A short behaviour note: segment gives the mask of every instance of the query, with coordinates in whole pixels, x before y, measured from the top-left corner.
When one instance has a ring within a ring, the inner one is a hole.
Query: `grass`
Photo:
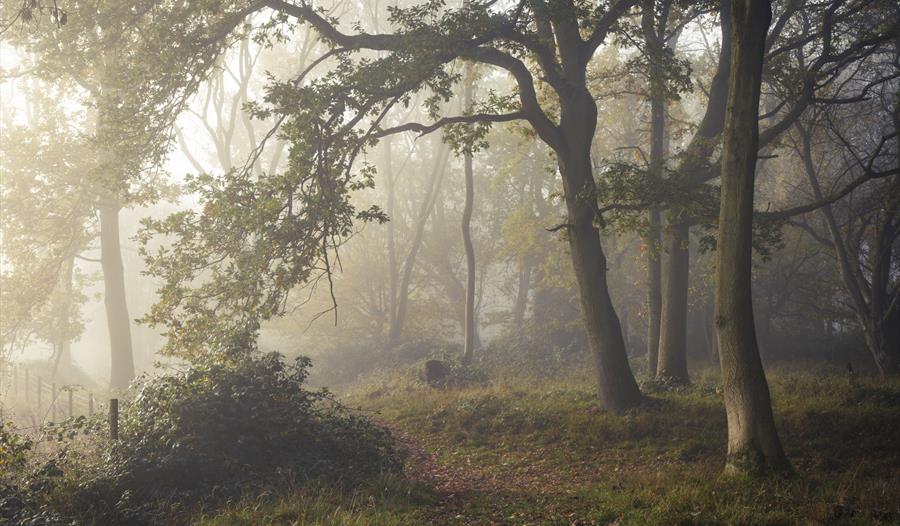
[[[434,504],[435,496],[430,489],[403,477],[384,476],[364,486],[347,490],[315,484],[289,485],[274,494],[267,493],[251,497],[246,497],[216,510],[196,511],[192,523],[201,526],[315,525],[324,526],[410,526],[422,523],[423,515],[422,510]]]
[[[532,524],[692,524],[888,524],[900,522],[900,449],[900,381],[858,377],[852,384],[844,374],[772,371],[770,379],[777,421],[785,447],[799,473],[790,479],[738,480],[720,477],[726,442],[725,420],[716,374],[708,370],[696,375],[693,386],[671,392],[653,393],[648,405],[621,417],[597,411],[592,386],[586,382],[501,383],[446,392],[411,388],[389,390],[387,395],[371,396],[371,386],[350,396],[416,438],[435,454],[438,467],[466,471],[465,466],[477,465],[478,476],[471,484],[471,499],[462,499],[461,514],[469,523]]]
[[[900,381],[861,377],[851,383],[845,374],[795,371],[773,371],[769,376],[779,430],[797,473],[791,477],[748,479],[721,477],[726,441],[725,419],[715,372],[700,371],[691,387],[653,394],[646,406],[618,417],[598,410],[588,379],[531,381],[510,379],[446,391],[427,388],[405,372],[384,375],[359,387],[346,399],[391,427],[412,452],[406,478],[348,494],[327,490],[293,489],[262,501],[239,503],[199,520],[197,524],[482,524],[551,525],[636,524],[640,525],[703,524],[900,524]]]
[[[174,510],[164,523],[210,526],[239,525],[569,525],[744,525],[835,524],[858,525],[900,524],[900,380],[862,376],[851,379],[843,372],[796,366],[768,371],[778,430],[797,473],[791,477],[737,478],[720,475],[725,460],[726,426],[717,372],[712,368],[694,372],[692,386],[650,393],[646,405],[620,416],[599,411],[588,369],[583,368],[561,379],[491,375],[492,380],[462,388],[434,389],[422,384],[409,369],[378,374],[344,395],[344,401],[388,425],[410,454],[404,474],[386,475],[360,486],[345,487],[287,480],[213,507]]]

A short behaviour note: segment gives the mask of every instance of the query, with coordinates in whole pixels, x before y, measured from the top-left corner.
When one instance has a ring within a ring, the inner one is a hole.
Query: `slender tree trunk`
[[[648,320],[647,349],[647,356],[650,376],[657,376],[658,369],[662,312],[662,275],[660,253],[660,210],[654,206],[649,212],[649,228],[644,240],[647,253],[647,298]]]
[[[664,162],[665,124],[665,111],[666,99],[664,70],[662,66],[662,49],[663,45],[660,34],[665,32],[665,20],[657,21],[656,0],[644,0],[642,7],[642,27],[649,64],[651,123],[649,171],[652,178],[658,181],[662,179]],[[661,214],[658,206],[652,206],[648,212],[648,231],[644,238],[647,260],[647,295],[648,321],[647,353],[650,375],[655,376],[657,372],[662,306],[662,286],[660,248]],[[668,8],[663,16],[667,18]]]
[[[62,294],[60,300],[57,313],[57,323],[59,332],[56,336],[54,345],[55,355],[53,370],[53,376],[55,377],[61,365],[64,371],[70,370],[72,366],[71,355],[71,335],[68,329],[72,310],[72,303],[74,268],[75,264],[73,255],[66,260],[61,279]]]
[[[657,377],[667,378],[686,384],[689,380],[687,365],[687,313],[689,278],[689,226],[681,221],[669,225],[666,237],[665,258],[666,279],[664,287],[658,368]]]
[[[112,389],[125,389],[135,376],[129,313],[127,307],[123,265],[121,253],[119,225],[120,206],[113,204],[104,204],[99,207],[100,213],[101,247],[101,264],[103,272],[105,293],[104,298],[106,311],[111,353],[111,369],[110,384]]]
[[[717,359],[717,354],[716,339],[714,319],[714,302],[708,300],[703,309],[703,313],[701,320],[704,340],[708,357],[711,359]]]
[[[513,307],[513,326],[518,329],[523,325],[528,303],[528,299],[531,283],[532,264],[527,259],[521,262],[518,274],[517,292]]]
[[[759,137],[758,115],[763,58],[766,34],[771,18],[771,6],[767,0],[735,0],[730,21],[732,30],[732,56],[721,168],[721,194],[717,248],[716,288],[717,294],[716,321],[728,432],[728,452],[726,472],[733,473],[785,469],[789,466],[775,427],[768,386],[760,358],[754,326],[751,289],[752,235],[754,184]]]
[[[395,233],[395,223],[396,219],[395,208],[395,176],[392,169],[391,141],[390,137],[386,137],[383,142],[384,154],[384,170],[385,186],[387,194],[386,212],[390,219],[387,224],[388,276],[388,308],[389,342],[394,343],[399,339],[397,316],[398,280],[398,268]],[[426,201],[430,198],[430,193],[425,196]]]
[[[890,260],[892,253],[892,245],[878,242],[871,249],[875,259],[872,269],[873,282],[869,286],[859,268],[859,255],[853,251],[840,227],[830,204],[826,204],[819,209],[829,233],[843,284],[851,300],[850,304],[861,328],[868,348],[878,369],[881,374],[895,374],[900,372],[900,337],[896,336],[898,329],[890,323],[891,316],[885,312],[884,288],[887,279],[881,275],[890,268]],[[797,127],[801,140],[800,156],[815,199],[821,200],[825,197],[818,179],[812,153],[811,132],[798,123]],[[890,220],[880,226],[880,231],[892,224]],[[893,309],[900,313],[900,307],[894,305]],[[882,257],[887,260],[885,264],[879,261]],[[900,314],[894,314],[895,319],[900,318]]]
[[[573,95],[561,104],[561,128],[565,139],[565,146],[556,152],[562,177],[569,222],[568,237],[575,275],[578,283],[583,316],[590,346],[595,359],[598,378],[600,404],[606,409],[617,412],[640,404],[642,396],[630,367],[620,323],[610,297],[606,275],[608,268],[599,233],[595,183],[590,156],[591,141],[596,125],[597,112],[595,101],[586,89]]]
[[[471,152],[466,152],[464,156],[465,200],[461,228],[466,258],[466,276],[464,338],[463,362],[468,362],[472,360],[476,343],[477,322],[475,315],[476,273],[476,262],[470,227],[474,205],[474,189],[473,156]],[[464,106],[468,112],[472,103],[474,75],[471,64],[466,65],[464,96]]]
[[[405,323],[407,313],[409,294],[413,272],[418,254],[422,244],[426,224],[437,199],[446,168],[446,162],[449,155],[449,150],[440,143],[434,159],[434,163],[428,189],[421,205],[415,225],[415,230],[409,251],[404,262],[397,297],[396,314],[389,330],[389,342],[394,345],[400,341]]]

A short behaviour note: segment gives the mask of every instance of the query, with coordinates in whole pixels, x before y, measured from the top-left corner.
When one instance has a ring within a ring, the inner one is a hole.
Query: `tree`
[[[771,6],[767,0],[734,0],[730,22],[732,30],[731,55],[732,59],[729,77],[721,169],[721,193],[717,247],[716,286],[716,324],[728,427],[728,458],[726,472],[744,472],[787,468],[788,464],[775,427],[768,387],[757,346],[751,290],[752,238],[754,184],[759,138],[758,115],[762,69],[767,30],[771,20]]]
[[[476,263],[474,247],[471,232],[471,222],[474,206],[473,148],[469,145],[464,152],[465,202],[461,227],[466,259],[465,315],[463,361],[469,363],[473,359],[477,338],[477,323],[475,309],[476,281]],[[471,107],[474,88],[474,69],[471,64],[467,64],[464,74],[465,78],[463,101],[466,112]]]
[[[857,86],[859,93],[832,98],[827,94],[833,85],[841,84],[848,71],[864,66],[870,58],[884,52],[885,48],[897,36],[898,26],[892,8],[875,1],[850,2],[836,0],[825,3],[789,2],[777,4],[777,16],[767,36],[764,75],[766,87],[766,109],[761,119],[769,125],[760,133],[760,148],[776,148],[780,137],[812,106],[846,104],[889,79],[889,72],[872,81],[870,86]],[[722,44],[716,71],[710,82],[705,110],[696,132],[683,150],[673,156],[674,166],[661,188],[649,188],[624,199],[615,195],[601,210],[645,210],[655,205],[667,208],[669,224],[664,233],[663,247],[667,256],[663,266],[663,297],[660,352],[668,363],[666,376],[674,376],[687,381],[686,350],[687,293],[689,278],[688,233],[692,225],[715,228],[717,187],[713,184],[719,175],[720,160],[715,157],[723,122],[729,63],[729,24],[721,24]],[[804,212],[803,206],[775,212],[757,212],[758,222],[756,230],[760,241],[756,246],[762,248],[777,236],[778,226],[773,223]],[[719,4],[720,18],[724,18],[731,3],[726,1]],[[808,211],[822,205],[820,201],[804,205]]]
[[[202,29],[186,24],[176,8],[169,19],[153,16],[161,12],[158,6],[121,1],[98,5],[92,2],[71,2],[65,7],[78,15],[55,27],[24,26],[15,34],[14,43],[19,49],[34,54],[37,63],[30,73],[48,82],[70,82],[78,85],[78,94],[87,100],[88,117],[83,132],[93,156],[84,190],[88,193],[92,209],[99,216],[102,266],[104,271],[105,300],[110,341],[111,371],[110,383],[115,388],[126,387],[134,376],[130,320],[126,299],[119,233],[119,213],[123,207],[155,201],[165,191],[159,168],[166,156],[171,140],[171,124],[184,105],[184,93],[197,85],[198,78],[184,73],[189,68],[209,69],[212,65],[206,58],[211,49],[218,52],[224,44],[211,36],[221,29],[220,23],[229,28],[223,33],[228,36],[247,13],[235,17],[230,11],[219,12],[201,24]],[[179,32],[184,36],[185,49],[159,45],[160,41]],[[155,41],[154,52],[135,55],[136,41]],[[11,6],[4,5],[4,15]]]
[[[642,4],[642,18],[641,22],[645,44],[645,52],[649,65],[648,72],[651,109],[651,128],[649,170],[650,177],[661,180],[664,164],[665,108],[667,99],[663,61],[666,32],[671,2],[657,2],[653,0],[644,0]],[[662,284],[661,277],[660,242],[661,217],[658,205],[649,208],[647,234],[645,238],[648,272],[648,323],[647,352],[650,375],[656,376],[659,353],[660,335],[660,322],[662,306]]]
[[[798,122],[795,126],[797,137],[794,144],[814,198],[819,201],[826,200],[823,175],[848,172],[879,179],[875,185],[861,189],[838,203],[829,203],[816,210],[828,234],[821,235],[807,225],[807,230],[813,237],[833,250],[836,265],[849,301],[878,370],[883,374],[897,374],[900,370],[900,289],[896,277],[897,253],[900,249],[900,201],[897,197],[900,192],[900,165],[897,161],[897,153],[889,150],[892,139],[900,134],[900,114],[895,103],[890,125],[883,127],[888,131],[876,140],[868,130],[853,131],[853,119],[844,115],[840,108],[815,112],[806,123]],[[855,104],[853,116],[867,115],[871,118],[862,121],[870,129],[873,122],[885,121],[886,107],[869,113]],[[849,140],[855,137],[864,144],[852,144]],[[821,144],[817,149],[814,139],[817,135]]]
[[[265,3],[270,8],[314,28],[334,47],[316,66],[331,58],[337,64],[324,78],[303,87],[297,80],[271,86],[268,109],[261,109],[257,115],[282,114],[288,118],[280,134],[292,142],[290,168],[280,179],[254,182],[241,175],[224,184],[203,180],[205,196],[216,203],[216,212],[229,211],[219,218],[208,217],[207,230],[197,216],[184,215],[168,224],[156,224],[158,232],[177,234],[191,228],[194,251],[183,245],[173,253],[211,256],[191,263],[154,257],[150,270],[167,279],[163,294],[172,293],[169,305],[159,305],[152,318],[162,324],[183,317],[169,334],[199,335],[202,326],[252,334],[261,319],[278,314],[288,288],[310,276],[318,261],[327,273],[332,268],[329,253],[339,242],[338,237],[349,235],[353,218],[379,218],[376,211],[357,211],[347,202],[349,189],[357,175],[367,184],[367,171],[353,174],[355,155],[376,139],[402,132],[428,133],[445,126],[524,120],[554,152],[563,184],[568,213],[567,229],[587,332],[596,361],[601,404],[611,410],[621,411],[642,401],[628,362],[619,321],[609,296],[605,257],[598,232],[603,220],[598,211],[590,150],[596,127],[597,107],[586,81],[587,66],[620,19],[636,2],[620,0],[602,8],[583,10],[572,4],[552,8],[541,2],[523,3],[504,11],[492,4],[473,2],[460,9],[442,9],[432,4],[392,10],[393,34],[346,33],[310,5],[273,0]],[[454,79],[444,67],[458,58],[493,66],[511,75],[517,83],[517,94],[491,97],[469,115],[438,117],[429,124],[407,122],[386,129],[380,126],[385,114],[412,94],[427,87],[438,98],[448,98]],[[255,188],[272,185],[266,198],[272,213],[259,216],[260,222],[251,226],[253,247],[221,243],[214,232],[236,219],[241,200],[258,210],[264,198]],[[185,265],[202,265],[217,260],[228,263],[206,269],[223,271],[216,286],[185,299],[192,273],[185,273]],[[303,214],[312,221],[306,226],[281,221],[294,199],[307,205]],[[553,100],[543,105],[537,95],[536,78],[545,79]],[[231,273],[226,266],[252,248],[248,265]],[[251,284],[245,278],[252,267],[261,276]],[[239,310],[236,297],[228,297],[231,290],[242,292]],[[365,52],[386,52],[384,57],[371,59]],[[237,322],[224,322],[233,315]]]
[[[96,233],[94,214],[86,171],[91,164],[91,150],[79,136],[79,118],[68,114],[55,98],[72,86],[40,83],[28,95],[28,125],[4,124],[4,139],[0,143],[0,230],[3,264],[0,280],[0,345],[7,352],[24,348],[36,339],[53,345],[55,364],[67,364],[69,346],[82,332],[80,309],[84,299],[80,291],[81,275],[75,271],[74,258],[88,248]]]

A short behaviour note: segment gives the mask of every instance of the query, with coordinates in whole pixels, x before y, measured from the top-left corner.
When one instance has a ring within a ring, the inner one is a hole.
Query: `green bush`
[[[119,441],[109,441],[100,419],[93,421],[94,437],[78,441],[62,427],[52,433],[62,440],[51,461],[32,469],[31,477],[35,491],[29,491],[44,507],[54,510],[80,524],[167,524],[182,510],[235,498],[249,490],[316,479],[349,487],[385,472],[398,472],[403,462],[388,430],[343,407],[328,391],[305,388],[310,360],[301,357],[289,364],[277,353],[232,359],[208,358],[199,360],[184,370],[141,379],[131,400],[121,404]]]

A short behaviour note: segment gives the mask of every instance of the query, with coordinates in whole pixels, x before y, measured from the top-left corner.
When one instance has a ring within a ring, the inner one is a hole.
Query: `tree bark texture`
[[[771,6],[768,0],[734,0],[730,20],[732,35],[731,51],[732,63],[729,78],[721,172],[721,192],[717,249],[716,286],[716,322],[728,432],[728,449],[726,471],[730,473],[778,470],[789,467],[775,427],[768,386],[760,358],[755,332],[751,291],[752,232],[754,184],[759,139],[758,116],[762,68],[766,34],[771,18]]]
[[[561,128],[565,137],[565,147],[557,151],[559,166],[562,177],[569,222],[568,237],[574,269],[578,284],[583,315],[591,349],[595,359],[601,406],[609,410],[619,412],[639,404],[642,396],[630,367],[620,323],[610,297],[607,280],[607,263],[599,234],[597,196],[590,155],[590,144],[596,124],[597,108],[591,95],[586,89],[573,95],[561,105]]]
[[[664,283],[659,356],[657,374],[658,378],[666,378],[685,384],[689,381],[687,365],[687,326],[689,275],[689,226],[685,223],[679,222],[668,226],[665,242],[665,257],[666,279]]]

